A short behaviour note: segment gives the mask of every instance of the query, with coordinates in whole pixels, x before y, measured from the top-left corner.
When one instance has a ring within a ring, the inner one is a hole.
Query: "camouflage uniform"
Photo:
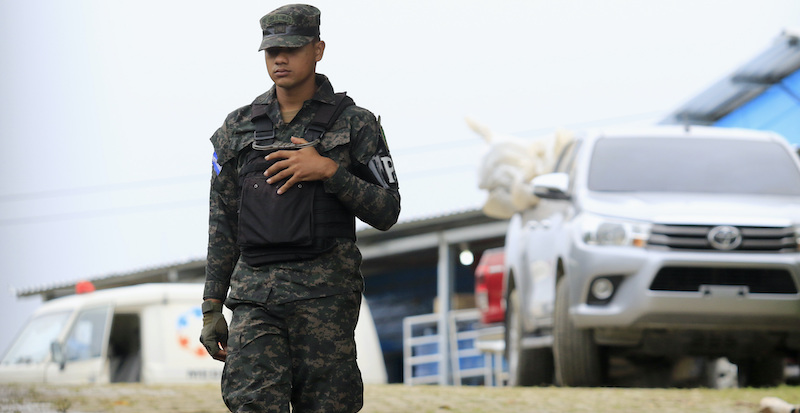
[[[204,297],[222,300],[234,311],[228,342],[228,353],[222,383],[224,400],[231,411],[288,412],[290,401],[295,412],[355,412],[361,409],[363,388],[356,360],[354,333],[363,289],[363,279],[360,271],[361,255],[353,239],[337,238],[333,249],[311,259],[273,263],[254,268],[242,260],[237,242],[238,214],[240,198],[239,173],[253,140],[255,126],[251,121],[251,105],[233,111],[211,138],[216,158],[210,193],[209,239]],[[366,109],[354,105],[347,107],[315,148],[321,155],[333,159],[339,166],[337,172],[323,183],[326,193],[334,194],[355,217],[376,228],[386,230],[396,222],[400,208],[400,198],[396,182],[388,188],[371,183],[352,172],[364,165],[386,144],[381,128],[374,115]],[[267,105],[267,113],[274,125],[276,141],[289,143],[291,137],[301,137],[322,103],[334,103],[334,90],[326,76],[316,74],[317,91],[289,124],[283,122],[274,86],[252,103]]]

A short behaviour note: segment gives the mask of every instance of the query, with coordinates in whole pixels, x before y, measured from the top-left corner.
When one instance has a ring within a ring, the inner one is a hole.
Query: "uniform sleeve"
[[[353,168],[347,169],[340,165],[336,173],[324,183],[326,191],[337,194],[340,201],[346,206],[361,220],[379,230],[388,230],[396,223],[400,212],[400,197],[396,175],[387,144],[379,124],[370,113],[368,121],[361,123],[359,128],[353,131],[350,143],[350,153]],[[384,175],[383,184],[376,183],[368,164],[374,160],[388,173],[388,180]]]
[[[238,208],[236,163],[235,159],[230,159],[220,166],[216,165],[212,176],[209,200],[209,226],[205,288],[203,296],[204,299],[211,298],[222,300],[226,298],[232,273],[240,254],[236,239],[238,220],[237,212]]]

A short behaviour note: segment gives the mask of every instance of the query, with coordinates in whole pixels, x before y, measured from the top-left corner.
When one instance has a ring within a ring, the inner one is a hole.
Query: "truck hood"
[[[625,193],[611,193],[589,192],[579,207],[583,211],[605,216],[667,224],[731,225],[748,226],[787,226],[800,223],[800,197],[792,196],[736,195],[729,194]]]

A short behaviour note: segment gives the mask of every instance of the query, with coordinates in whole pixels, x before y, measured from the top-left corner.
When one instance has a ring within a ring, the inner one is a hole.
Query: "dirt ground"
[[[570,388],[547,387],[542,388],[410,386],[394,385],[366,385],[364,412],[401,413],[411,412],[416,413],[540,412],[546,413],[582,412],[600,413],[609,412],[710,413],[757,413],[761,398],[770,396],[778,397],[793,403],[800,403],[800,386],[791,386],[763,389],[696,389]],[[84,386],[20,385],[0,385],[0,413],[43,413],[65,412],[76,413],[113,412],[191,412],[195,413],[227,411],[221,399],[218,385],[182,385],[164,386],[132,384]]]

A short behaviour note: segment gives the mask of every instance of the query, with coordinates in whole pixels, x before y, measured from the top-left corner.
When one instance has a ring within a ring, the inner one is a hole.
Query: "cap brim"
[[[287,47],[292,48],[304,46],[312,41],[315,38],[311,36],[289,35],[273,35],[271,36],[267,36],[263,38],[260,46],[259,51],[274,47]]]

